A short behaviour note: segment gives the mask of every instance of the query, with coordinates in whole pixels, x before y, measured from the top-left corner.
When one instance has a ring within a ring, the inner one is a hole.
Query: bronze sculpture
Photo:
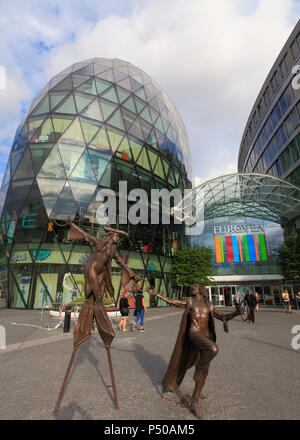
[[[193,377],[195,385],[190,404],[190,408],[199,419],[200,413],[198,405],[201,393],[205,383],[211,361],[218,354],[218,348],[216,344],[216,335],[215,331],[214,318],[223,321],[223,325],[224,331],[228,332],[227,322],[241,313],[237,308],[235,312],[224,315],[215,310],[212,303],[208,299],[208,293],[206,287],[200,284],[194,284],[192,287],[191,299],[187,301],[179,300],[173,300],[158,293],[152,288],[148,289],[148,292],[155,295],[168,303],[185,309],[182,317],[179,331],[175,346],[165,375],[162,380],[163,390],[163,398],[165,392],[178,389],[181,384],[188,369],[195,365],[195,372]]]
[[[125,231],[116,230],[108,227],[104,228],[106,235],[103,239],[99,239],[88,234],[70,221],[68,221],[70,227],[69,240],[84,240],[97,246],[94,253],[90,257],[85,266],[84,274],[85,280],[85,293],[86,301],[81,308],[77,323],[74,330],[74,341],[73,352],[69,364],[53,414],[57,414],[64,390],[72,365],[76,352],[80,344],[90,338],[93,325],[95,320],[99,334],[105,346],[107,352],[115,403],[115,408],[118,409],[118,401],[112,365],[110,350],[110,346],[115,335],[114,331],[105,309],[102,303],[103,296],[106,288],[114,299],[114,290],[111,278],[111,267],[112,257],[122,268],[122,286],[135,285],[141,278],[128,268],[124,263],[121,256],[118,252],[116,244],[120,236],[126,235]]]

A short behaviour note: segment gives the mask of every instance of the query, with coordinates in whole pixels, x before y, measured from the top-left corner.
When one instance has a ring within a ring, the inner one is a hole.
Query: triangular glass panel
[[[57,140],[62,135],[74,120],[75,119],[75,115],[71,116],[72,115],[61,115],[52,113],[52,118],[53,126],[56,138]]]
[[[113,87],[103,93],[102,94],[101,96],[104,98],[117,104],[119,104],[119,103],[115,88]]]
[[[15,173],[14,172],[13,180],[27,179],[35,177],[34,176],[34,175],[31,157],[30,152],[31,151],[27,148],[24,153],[20,161]]]
[[[172,169],[170,169],[168,179],[169,183],[174,187],[176,187],[176,183],[173,173]]]
[[[101,94],[107,89],[111,86],[111,83],[105,81],[98,78],[95,78],[95,82],[97,90],[98,95]]]
[[[2,188],[9,183],[10,179],[10,160],[8,160],[5,171],[1,187]]]
[[[118,70],[115,69],[113,72],[114,72],[115,83],[116,82],[120,81],[128,76],[128,75],[123,73]]]
[[[111,188],[112,180],[112,169],[114,166],[114,164],[110,161],[105,170],[99,183],[99,185],[106,187]]]
[[[144,137],[139,120],[140,119],[136,119],[134,123],[132,125],[128,130],[128,133],[134,136],[139,139],[144,140]]]
[[[43,123],[35,132],[31,139],[31,142],[55,142],[56,138],[54,128],[52,122],[52,120],[49,116]]]
[[[140,88],[142,87],[142,85],[131,77],[130,79],[132,91],[134,92]]]
[[[87,108],[81,113],[81,115],[91,119],[99,121],[103,121],[104,120],[102,115],[98,99],[97,97],[95,100],[91,102]]]
[[[148,123],[152,124],[152,120],[149,110],[149,109],[147,105],[140,115],[140,117],[147,121]]]
[[[48,217],[47,217],[43,202],[42,197],[40,193],[39,188],[36,182],[34,182],[29,193],[25,202],[23,210],[21,215],[22,217],[22,226],[24,233],[25,231],[24,237],[28,239],[29,242],[40,242],[47,233]]]
[[[106,102],[105,102],[100,99],[100,104],[103,116],[106,121],[109,117],[117,107],[117,105],[112,103]]]
[[[78,91],[74,92],[75,99],[78,113],[80,113],[83,109],[89,105],[94,98],[93,96],[88,95],[81,93],[83,92],[76,92]]]
[[[122,87],[130,91],[132,91],[130,79],[128,78],[126,78],[122,80],[117,83]]]
[[[86,76],[75,74],[73,72],[72,77],[73,85],[73,89],[77,88],[78,87],[85,82],[86,82],[87,78]]]
[[[49,98],[48,93],[43,100],[42,100],[31,114],[32,116],[37,115],[46,114],[44,113],[49,113],[50,109]]]
[[[146,142],[154,148],[158,150],[158,145],[156,137],[155,132],[156,131],[152,130],[149,135]]]
[[[52,211],[51,218],[59,220],[66,220],[66,216],[68,216],[72,219],[73,219],[78,211],[78,209],[74,201],[72,192],[71,190],[68,182],[66,182],[65,186],[58,199]]]
[[[56,91],[71,91],[73,88],[72,78],[71,75],[70,75],[65,78],[65,79],[60,82],[53,88],[51,89],[55,92]]]
[[[65,143],[77,145],[85,146],[85,142],[83,136],[81,126],[78,117],[77,117],[64,134],[60,139],[60,142]]]
[[[94,171],[96,177],[96,181],[99,182],[105,170],[107,165],[109,162],[111,158],[111,154],[104,153],[93,149],[88,149],[89,154],[90,158]]]
[[[97,185],[95,184],[86,183],[73,181],[69,181],[69,184],[71,188],[80,216],[84,215],[88,207],[96,189]]]
[[[121,132],[115,129],[113,129],[107,128],[107,133],[109,138],[112,151],[114,152],[118,147],[121,142],[122,138],[124,134]]]
[[[93,171],[89,156],[87,150],[85,150],[74,169],[71,174],[70,173],[69,179],[90,183],[96,183],[96,180]]]
[[[160,118],[160,116],[155,123],[155,125],[154,123],[155,127],[163,133],[164,133],[164,129]]]
[[[76,114],[77,112],[73,95],[71,94],[61,105],[53,110],[57,113]]]
[[[169,126],[169,122],[163,117],[161,117],[162,123],[163,123],[164,133],[168,133],[167,132]]]
[[[57,91],[59,92],[50,91],[50,109],[52,110],[62,102],[66,97],[69,93],[70,92],[65,92]]]
[[[119,109],[107,120],[107,124],[109,124],[121,130],[125,130],[124,122],[123,121],[122,115]]]
[[[122,141],[117,150],[116,155],[124,160],[128,160],[127,161],[132,159],[132,154],[128,139],[125,135]]]
[[[158,155],[154,153],[148,149],[148,154],[149,156],[152,169],[153,170],[154,170]]]
[[[104,79],[111,82],[115,82],[114,81],[113,73],[111,69],[107,70],[103,72],[98,75],[96,75],[102,79]]]
[[[164,167],[165,174],[167,177],[169,169],[169,165],[167,161],[163,159],[162,158],[162,162]]]
[[[65,181],[66,180],[37,178],[37,181],[43,201],[47,213],[49,217],[55,204],[60,194],[65,183]]]
[[[89,145],[90,148],[93,148],[102,151],[111,151],[110,146],[105,127],[103,126],[92,140]]]
[[[135,92],[135,95],[139,97],[143,100],[145,101],[147,100],[146,97],[145,92],[143,87],[141,88]]]
[[[94,75],[99,75],[103,72],[107,70],[109,70],[109,66],[96,63],[95,62],[94,69]]]
[[[140,119],[140,122],[142,129],[144,137],[144,139],[147,139],[149,136],[149,134],[151,130],[152,125],[149,124],[149,123],[142,119]]]
[[[122,111],[123,119],[125,126],[126,130],[130,129],[129,128],[133,123],[136,119],[137,118],[136,114],[133,113],[123,108]]]
[[[134,103],[133,97],[131,95],[131,97],[124,102],[123,102],[122,106],[129,110],[135,114],[137,113],[136,107]]]
[[[27,122],[28,124],[28,141],[30,141],[32,137],[37,130],[42,124],[49,115],[45,115],[43,116],[37,116],[28,118]]]
[[[133,155],[134,161],[136,161],[142,149],[143,143],[140,141],[136,139],[134,139],[130,137],[129,140],[131,148],[131,150]]]
[[[29,192],[31,188],[33,183],[32,179],[28,180],[24,180],[15,182],[13,182],[12,187],[14,196],[14,200],[17,213],[19,216],[22,211]]]
[[[153,123],[156,121],[159,115],[159,113],[155,111],[155,110],[150,107],[149,108]]]
[[[96,88],[95,82],[93,78],[91,78],[86,82],[82,84],[82,85],[77,88],[77,90],[82,92],[85,93],[95,95],[99,94]]]
[[[130,92],[126,91],[127,90],[122,89],[117,86],[118,87],[116,87],[119,99],[119,102],[122,103],[130,96]]]
[[[154,169],[154,173],[158,176],[163,179],[165,179],[164,171],[161,160],[162,159],[158,158],[156,165]]]
[[[86,144],[88,144],[95,135],[99,129],[101,125],[101,123],[95,120],[93,120],[87,119],[82,116],[79,116],[79,117],[81,124],[84,137]]]
[[[60,155],[59,150],[57,145],[55,145],[48,157],[45,161],[39,172],[38,177],[55,178],[57,178],[66,179],[66,175],[64,170],[64,166]]]
[[[74,168],[82,154],[85,148],[86,147],[76,145],[72,145],[59,143],[58,145],[65,169],[65,170],[67,177],[68,177]]]
[[[48,156],[54,144],[50,144],[42,143],[38,144],[33,143],[35,144],[30,144],[29,146],[31,153],[32,161],[33,165],[34,175],[37,175],[41,167],[45,160]]]
[[[134,98],[137,110],[138,114],[139,113],[144,109],[145,105],[145,103],[138,98],[136,97]]]
[[[137,164],[138,165],[147,170],[151,171],[151,169],[148,158],[147,153],[145,148],[143,148],[142,151],[139,156],[136,162]]]
[[[93,64],[93,63],[88,64],[88,65],[77,70],[75,70],[72,72],[78,74],[82,75],[86,75],[90,76],[94,75]]]

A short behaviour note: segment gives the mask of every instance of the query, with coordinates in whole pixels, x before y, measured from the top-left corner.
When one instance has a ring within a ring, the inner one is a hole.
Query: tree
[[[283,245],[282,245],[277,249],[279,260],[279,266],[281,270],[281,273],[287,283],[300,283],[300,239],[287,238]]]
[[[198,247],[200,246],[190,247],[186,246],[177,252],[173,266],[173,273],[178,276],[176,283],[189,288],[193,283],[198,283],[210,286],[211,282],[207,276],[213,275],[213,251],[206,247]]]

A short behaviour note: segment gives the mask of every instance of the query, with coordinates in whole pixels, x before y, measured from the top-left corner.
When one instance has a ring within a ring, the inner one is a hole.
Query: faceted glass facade
[[[191,164],[185,128],[173,104],[160,87],[145,73],[133,65],[118,59],[95,58],[71,66],[53,78],[33,101],[16,133],[1,188],[1,224],[3,241],[6,247],[8,274],[7,296],[10,307],[39,308],[46,302],[68,302],[72,297],[80,296],[84,290],[83,265],[92,250],[89,244],[82,242],[69,242],[67,228],[53,224],[52,219],[63,220],[68,216],[88,233],[100,237],[104,234],[96,219],[96,214],[99,203],[96,198],[99,189],[108,188],[119,192],[119,181],[126,181],[128,192],[135,188],[144,188],[150,196],[150,189],[177,188],[182,190],[191,186]],[[172,282],[171,267],[171,258],[181,234],[180,225],[124,224],[117,210],[116,223],[111,225],[127,231],[129,236],[120,242],[120,251],[128,265],[138,273],[151,279],[158,289],[168,292]],[[113,284],[118,295],[120,285],[120,272],[118,266],[113,264]]]

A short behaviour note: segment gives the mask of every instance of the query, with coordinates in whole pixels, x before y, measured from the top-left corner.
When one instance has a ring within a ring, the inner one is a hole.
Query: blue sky
[[[236,170],[237,157],[241,136],[253,104],[266,76],[285,42],[300,16],[300,3],[294,0],[109,0],[13,0],[2,4],[0,22],[0,64],[6,68],[7,82],[6,90],[0,90],[0,178],[4,170],[16,128],[34,97],[53,76],[75,62],[93,57],[117,57],[133,63],[146,72],[162,86],[177,108],[185,124],[188,134],[195,178],[198,183],[209,178]]]

